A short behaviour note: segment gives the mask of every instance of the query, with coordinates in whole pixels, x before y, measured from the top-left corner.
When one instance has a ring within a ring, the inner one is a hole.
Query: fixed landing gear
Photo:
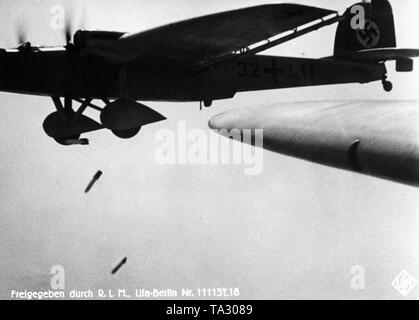
[[[102,108],[93,104],[91,98],[82,99],[78,98],[64,97],[64,105],[59,96],[52,97],[57,110],[49,115],[45,120],[43,124],[45,133],[61,145],[84,145],[89,144],[89,140],[79,138],[82,134],[98,130],[105,128],[110,130],[116,136],[122,139],[128,139],[137,135],[143,126],[167,119],[152,109],[133,100],[123,99],[118,99],[112,102],[105,98],[103,100],[106,106]],[[82,114],[88,106],[100,112],[100,116],[101,124]],[[81,104],[77,111],[73,110],[73,100]]]
[[[80,135],[75,135],[73,136],[66,137],[60,138],[54,138],[54,139],[58,144],[66,146],[76,144],[72,142],[74,141],[78,141],[80,139]]]
[[[392,82],[388,81],[385,77],[382,81],[383,89],[387,92],[391,92],[393,90],[393,86]]]
[[[112,133],[116,136],[122,139],[129,139],[134,137],[140,132],[141,128],[141,126],[135,128],[123,130],[112,130]]]
[[[119,99],[109,103],[108,103],[101,113],[100,117],[102,125],[106,128],[112,131],[114,135],[122,139],[128,139],[137,135],[141,131],[142,126],[165,120],[166,118],[157,112],[146,106],[134,101],[126,99]]]
[[[69,97],[64,98],[64,106],[59,97],[55,96],[52,98],[57,111],[50,114],[44,121],[43,126],[45,133],[52,138],[58,143],[62,145],[84,144],[88,144],[87,139],[80,139],[81,134],[101,129],[104,127],[95,121],[87,117],[82,114],[92,100],[88,99],[81,101],[81,105],[77,112],[73,110],[72,106],[73,104],[73,99]]]

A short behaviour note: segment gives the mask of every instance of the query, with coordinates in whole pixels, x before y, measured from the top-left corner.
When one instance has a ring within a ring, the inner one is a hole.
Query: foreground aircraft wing
[[[209,123],[211,128],[222,129],[264,129],[264,148],[276,152],[325,165],[383,178],[419,187],[419,101],[339,101],[337,102],[316,102],[281,104],[257,108],[230,111],[213,117]]]
[[[271,4],[252,7],[209,15],[179,22],[167,25],[143,32],[134,34],[125,34],[112,44],[113,48],[96,50],[95,53],[118,62],[118,58],[112,55],[130,56],[131,60],[133,56],[142,61],[164,67],[192,67],[204,61],[213,59],[221,55],[225,55],[285,32],[335,13],[335,11],[308,6],[293,4]]]

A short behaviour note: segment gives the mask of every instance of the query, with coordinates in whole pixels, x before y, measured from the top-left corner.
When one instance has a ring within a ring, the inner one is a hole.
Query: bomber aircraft
[[[269,4],[218,13],[170,24],[143,32],[131,34],[122,32],[78,30],[72,37],[71,27],[66,28],[66,46],[51,48],[35,46],[28,42],[21,43],[18,48],[9,50],[0,49],[0,91],[35,95],[50,96],[56,108],[44,121],[43,126],[46,134],[61,144],[68,145],[80,140],[82,134],[105,128],[110,130],[119,138],[130,138],[138,134],[142,126],[164,120],[164,116],[137,101],[170,101],[177,102],[196,101],[208,108],[215,100],[232,98],[238,92],[310,86],[381,81],[385,90],[390,91],[393,85],[387,79],[386,61],[395,59],[397,72],[413,72],[413,57],[419,56],[419,50],[409,49],[397,49],[393,13],[389,0],[374,0],[357,4],[365,10],[364,28],[354,28],[352,22],[356,14],[351,6],[342,14],[332,10],[297,4]],[[333,56],[317,59],[259,55],[263,51],[334,23],[338,23]],[[99,111],[101,124],[82,114],[89,107]],[[76,109],[72,108],[75,101],[81,105]],[[95,100],[105,104],[101,108]]]

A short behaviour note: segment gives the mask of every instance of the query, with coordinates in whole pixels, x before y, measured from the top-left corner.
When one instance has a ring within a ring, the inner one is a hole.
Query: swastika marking
[[[357,33],[357,38],[359,43],[364,47],[368,49],[376,47],[380,41],[381,33],[380,29],[376,23],[370,20],[366,20],[365,23],[365,29],[363,30],[358,30]]]

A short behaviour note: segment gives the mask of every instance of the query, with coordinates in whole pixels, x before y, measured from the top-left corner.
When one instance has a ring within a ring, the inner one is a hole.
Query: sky
[[[385,94],[380,83],[301,88],[237,94],[234,99],[213,102],[213,107],[200,111],[197,103],[146,102],[169,119],[143,128],[140,135],[128,141],[118,139],[105,130],[89,134],[90,146],[62,147],[46,136],[41,128],[44,118],[54,110],[51,99],[42,97],[1,93],[0,179],[0,298],[9,299],[11,290],[48,290],[50,286],[50,268],[57,264],[65,268],[66,290],[128,289],[239,288],[243,299],[403,299],[390,283],[404,269],[419,280],[419,192],[416,188],[318,165],[265,151],[263,172],[256,176],[244,176],[243,165],[161,165],[155,161],[156,133],[163,128],[177,130],[178,121],[186,121],[188,128],[207,130],[208,119],[217,114],[235,108],[294,101],[352,99],[419,100],[419,72],[397,74],[389,63],[389,78],[394,84],[393,92]],[[168,23],[205,14],[265,3],[251,0],[231,1],[206,0],[156,1],[100,0],[85,1],[1,0],[0,5],[0,48],[16,47],[18,25],[23,24],[29,41],[36,44],[59,45],[64,41],[62,31],[51,29],[51,8],[61,3],[76,15],[73,25],[91,29],[137,32]],[[320,57],[332,55],[335,26],[331,26],[266,52],[275,55],[303,57]],[[398,0],[393,2],[399,47],[419,48],[419,39],[411,31],[418,30],[417,0]],[[352,290],[351,285],[351,268],[357,264],[365,268],[366,290]],[[353,1],[295,1],[343,11]],[[82,192],[97,170],[103,170],[103,175],[88,195]],[[125,255],[129,261],[113,277],[109,271]],[[419,298],[419,288],[415,288],[408,297]]]

